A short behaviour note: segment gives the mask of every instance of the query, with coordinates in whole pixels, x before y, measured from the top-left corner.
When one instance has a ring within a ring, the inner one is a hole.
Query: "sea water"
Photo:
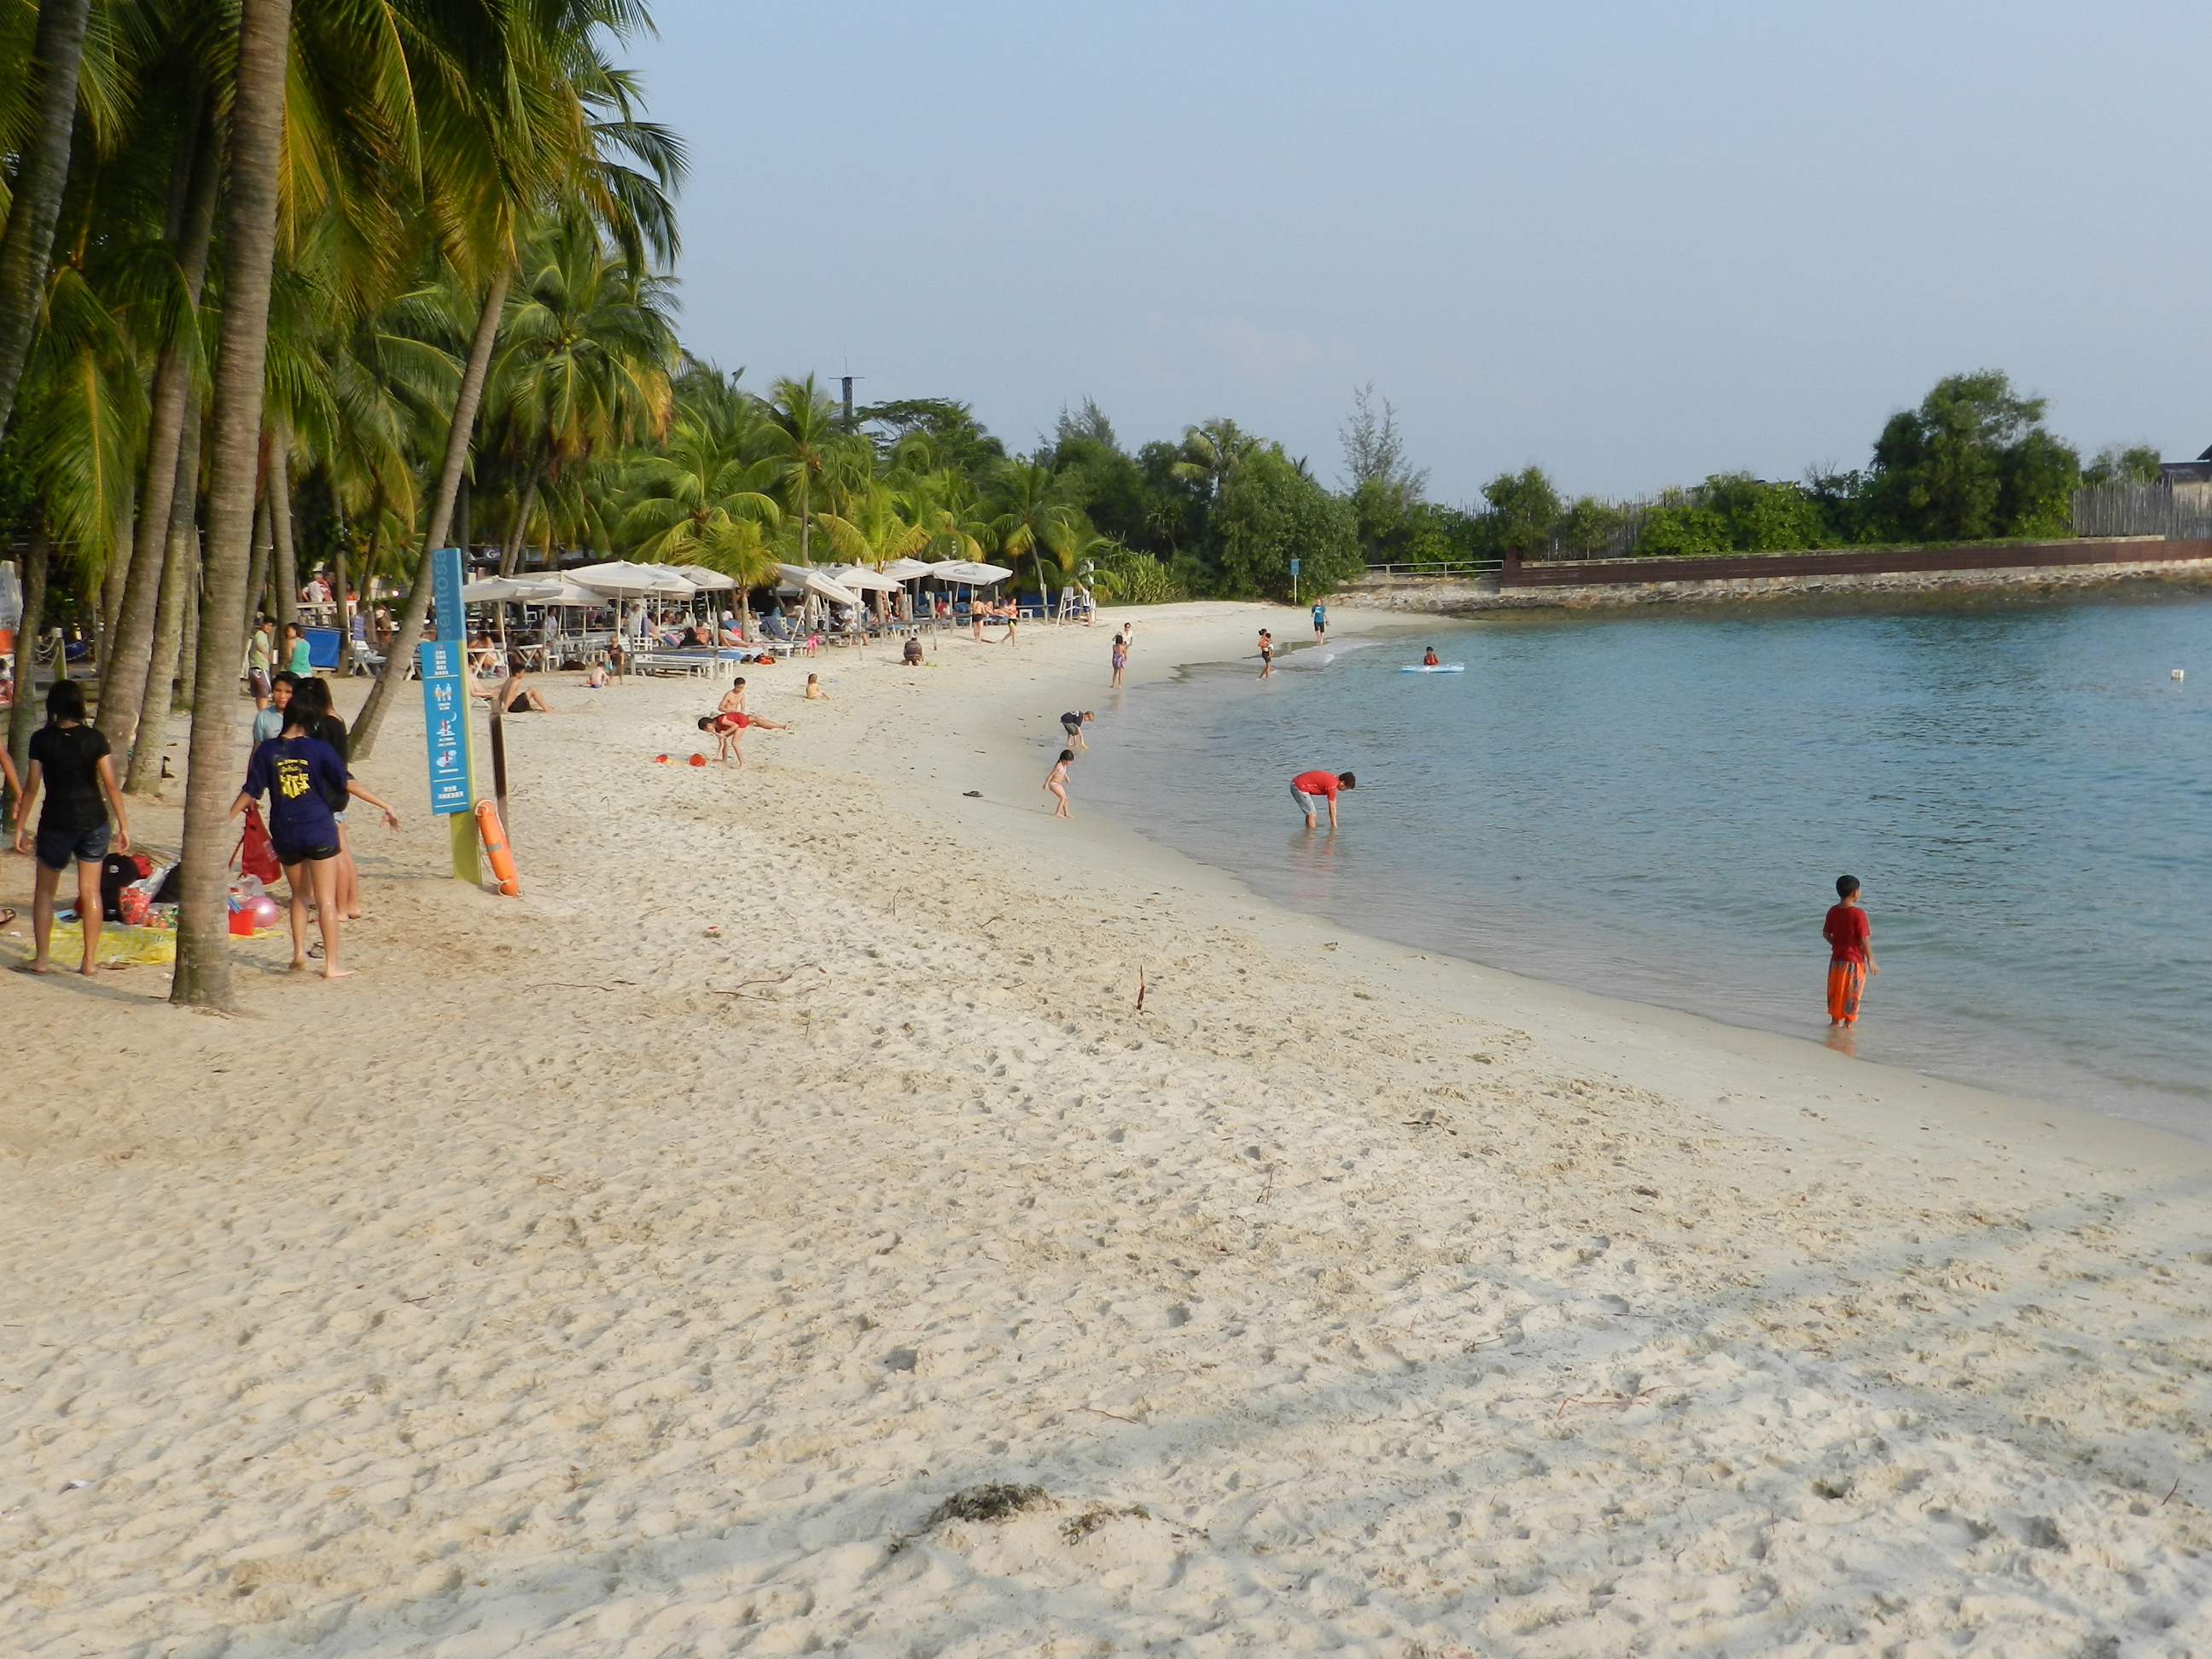
[[[1858,1057],[2212,1136],[2212,598],[2166,592],[2153,598],[2012,603],[1935,601],[1868,612],[1741,609],[1443,623],[1403,642],[1297,651],[1261,682],[1256,661],[1189,667],[1172,681],[1112,696],[1075,776],[1075,800],[1246,880],[1267,896],[1365,932],[1596,991],[1825,1041],[1823,917],[1840,872],[1862,878],[1879,963],[1851,1048]],[[1286,785],[1310,767],[1358,774],[1336,835],[1305,833]],[[1464,674],[1403,674],[1430,642]]]

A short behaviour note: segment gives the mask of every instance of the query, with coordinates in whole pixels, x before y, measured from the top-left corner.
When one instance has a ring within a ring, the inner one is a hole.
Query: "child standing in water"
[[[1127,641],[1124,634],[1118,631],[1112,644],[1111,655],[1112,677],[1109,684],[1112,689],[1121,689],[1123,683],[1123,676],[1127,660]]]
[[[1263,629],[1259,630],[1258,647],[1263,666],[1260,678],[1263,679],[1271,677],[1273,644],[1270,630]]]
[[[1847,1028],[1856,1024],[1866,976],[1880,971],[1871,955],[1870,921],[1858,902],[1862,884],[1855,876],[1839,876],[1836,886],[1839,902],[1827,911],[1822,934],[1832,950],[1827,980],[1827,1004],[1831,1028]]]
[[[1053,817],[1064,818],[1071,817],[1065,784],[1074,755],[1072,750],[1064,749],[1042,787],[1056,797],[1057,805]]]

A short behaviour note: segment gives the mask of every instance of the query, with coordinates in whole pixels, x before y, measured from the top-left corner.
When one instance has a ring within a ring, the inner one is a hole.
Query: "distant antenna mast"
[[[855,377],[848,374],[842,377],[844,427],[848,433],[854,429],[854,386]]]

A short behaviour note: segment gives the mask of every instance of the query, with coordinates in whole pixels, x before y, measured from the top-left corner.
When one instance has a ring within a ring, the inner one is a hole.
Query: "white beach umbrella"
[[[668,567],[646,566],[619,561],[583,567],[562,573],[567,580],[604,593],[687,596],[696,591],[696,586]]]
[[[785,582],[803,592],[813,594],[837,604],[857,605],[860,603],[858,594],[814,567],[780,563],[778,568]]]
[[[672,567],[677,574],[690,582],[699,591],[732,591],[740,585],[735,578],[696,564]]]
[[[1008,568],[972,561],[948,560],[929,565],[927,574],[940,581],[972,586],[988,586],[1004,580],[1015,574]]]
[[[465,604],[501,603],[545,604],[561,590],[561,583],[503,577],[495,577],[465,584],[460,592]]]
[[[897,580],[862,566],[834,566],[826,568],[823,573],[842,586],[855,592],[897,592],[901,585]]]
[[[879,574],[902,584],[930,574],[933,567],[928,563],[906,557],[901,557],[890,562],[881,568]]]

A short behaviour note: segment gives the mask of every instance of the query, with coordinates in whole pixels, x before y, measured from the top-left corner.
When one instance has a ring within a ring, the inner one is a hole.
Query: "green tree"
[[[1363,568],[1355,513],[1350,502],[1330,493],[1300,469],[1277,444],[1253,441],[1220,484],[1210,514],[1210,531],[1217,542],[1221,586],[1230,597],[1266,596],[1288,599],[1293,588],[1289,561],[1297,557],[1303,567],[1296,583],[1300,597],[1326,595]]]
[[[1492,554],[1542,555],[1565,511],[1555,486],[1540,468],[1531,464],[1517,473],[1502,473],[1484,486],[1482,493],[1487,509],[1482,514],[1480,534],[1482,544]]]
[[[2067,533],[2070,526],[2070,494],[2081,475],[2077,453],[2043,428],[2046,400],[2018,395],[2002,372],[1985,370],[1944,378],[1916,409],[1891,417],[1876,444],[1865,492],[1871,515],[1889,540],[1928,542],[1960,541],[2010,536]]]
[[[2158,483],[2162,477],[2161,458],[2157,447],[2147,445],[2126,446],[2107,445],[2083,468],[2081,482],[2087,485],[2126,484],[2150,485]]]
[[[1346,485],[1355,513],[1364,556],[1370,564],[1415,559],[1411,546],[1423,528],[1420,514],[1427,473],[1410,467],[1393,405],[1384,398],[1378,413],[1372,384],[1355,390],[1353,412],[1340,429]]]

